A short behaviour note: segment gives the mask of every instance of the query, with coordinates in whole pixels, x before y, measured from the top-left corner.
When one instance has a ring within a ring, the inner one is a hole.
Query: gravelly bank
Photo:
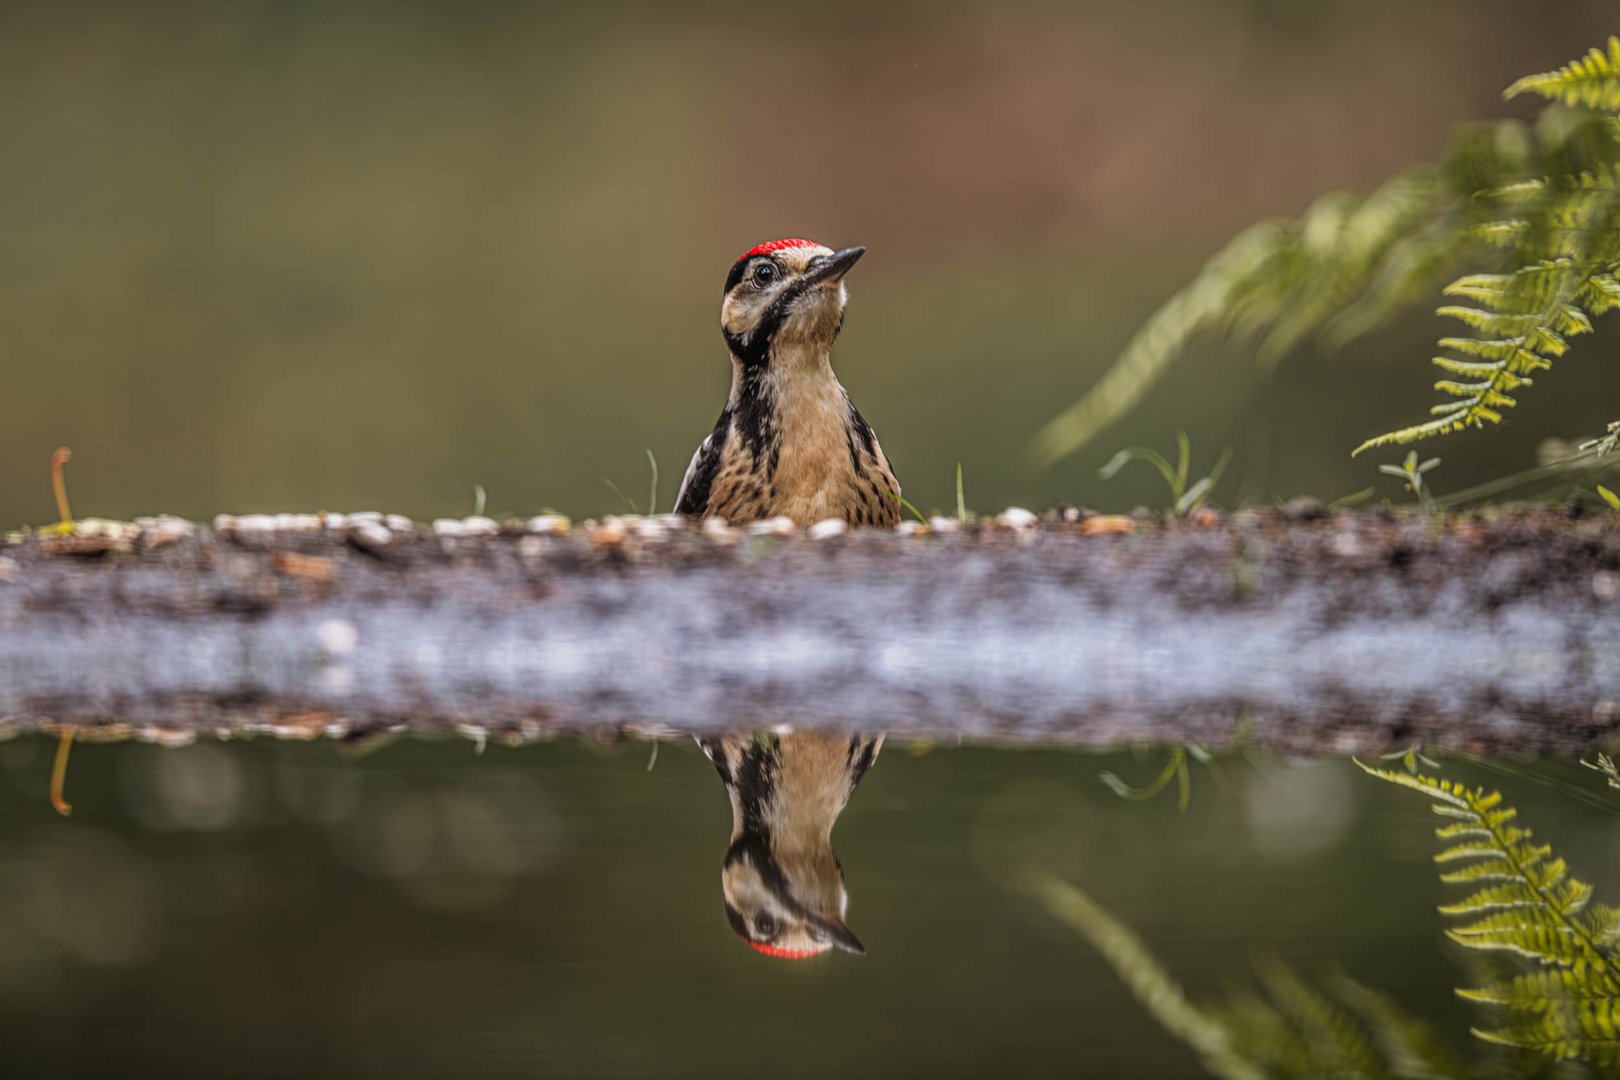
[[[0,544],[0,717],[11,731],[70,724],[104,735],[183,741],[200,734],[346,735],[400,725],[518,739],[577,729],[660,731],[781,724],[883,727],[898,735],[1116,744],[1128,741],[1250,742],[1295,752],[1366,751],[1416,740],[1471,749],[1569,749],[1620,734],[1620,529],[1614,514],[1542,509],[1445,516],[1383,511],[1330,513],[1304,506],[1182,519],[1100,517],[1073,510],[885,532],[768,523],[742,530],[669,518],[612,518],[575,527],[556,517],[501,523],[479,518],[420,525],[378,514],[219,518],[208,528],[170,519],[81,523],[72,535],[15,536]]]

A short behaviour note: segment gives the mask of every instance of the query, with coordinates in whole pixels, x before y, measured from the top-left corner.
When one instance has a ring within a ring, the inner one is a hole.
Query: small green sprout
[[[1400,466],[1390,465],[1380,465],[1378,469],[1381,473],[1403,479],[1407,488],[1427,507],[1433,506],[1433,495],[1423,481],[1424,475],[1441,464],[1441,458],[1432,458],[1419,462],[1417,451],[1409,451]]]
[[[1620,511],[1620,496],[1608,488],[1600,484],[1597,487],[1597,492],[1607,505],[1613,510]]]
[[[1208,498],[1230,459],[1230,447],[1224,450],[1209,474],[1189,485],[1191,458],[1190,439],[1184,431],[1177,434],[1178,458],[1175,467],[1157,450],[1146,447],[1131,447],[1120,450],[1099,471],[1098,475],[1105,480],[1111,479],[1134,459],[1148,463],[1160,473],[1170,490],[1173,513],[1184,516],[1198,510]]]

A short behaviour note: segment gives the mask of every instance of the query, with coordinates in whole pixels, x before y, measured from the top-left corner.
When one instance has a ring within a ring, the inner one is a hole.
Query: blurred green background
[[[1400,486],[1347,453],[1361,438],[1423,414],[1437,322],[1424,313],[1338,357],[1293,356],[1273,378],[1212,347],[1192,355],[1135,414],[1079,456],[1043,473],[1022,460],[1027,436],[1092,384],[1141,320],[1234,231],[1259,216],[1294,213],[1325,189],[1366,189],[1405,163],[1438,158],[1454,122],[1534,111],[1499,94],[1517,75],[1562,64],[1617,29],[1613,2],[1216,2],[789,5],[283,2],[5,4],[0,19],[0,525],[53,519],[45,465],[54,446],[72,446],[75,508],[80,515],[379,508],[424,516],[471,512],[475,482],[498,513],[554,507],[579,516],[622,508],[604,478],[643,500],[649,447],[661,462],[663,507],[725,396],[729,373],[715,320],[728,263],[758,239],[800,234],[871,249],[857,275],[838,367],[920,506],[951,504],[958,460],[972,505],[1163,502],[1147,470],[1104,485],[1094,471],[1118,446],[1191,434],[1204,462],[1233,447],[1224,500]],[[1498,429],[1440,443],[1439,491],[1529,465],[1541,435],[1595,433],[1614,415],[1613,394],[1593,393],[1594,342],[1583,342]]]

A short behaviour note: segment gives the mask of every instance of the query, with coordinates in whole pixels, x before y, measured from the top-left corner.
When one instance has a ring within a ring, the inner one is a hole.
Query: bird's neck
[[[730,403],[734,410],[756,396],[762,395],[776,402],[786,397],[804,393],[824,392],[829,388],[839,386],[831,365],[830,343],[812,342],[778,342],[771,349],[768,362],[762,365],[750,365],[734,355]]]
[[[847,737],[805,732],[785,735],[766,744],[734,742],[730,756],[736,762],[729,787],[733,806],[733,841],[747,833],[765,837],[773,851],[830,849],[830,834],[853,789],[881,746],[882,738]]]

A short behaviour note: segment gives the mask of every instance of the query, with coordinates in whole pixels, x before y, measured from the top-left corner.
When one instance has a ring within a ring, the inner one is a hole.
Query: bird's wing
[[[676,499],[675,512],[692,516],[703,516],[707,512],[712,486],[719,469],[724,450],[726,431],[729,425],[729,416],[722,415],[721,422],[711,434],[704,439],[695,452],[690,462]]]

